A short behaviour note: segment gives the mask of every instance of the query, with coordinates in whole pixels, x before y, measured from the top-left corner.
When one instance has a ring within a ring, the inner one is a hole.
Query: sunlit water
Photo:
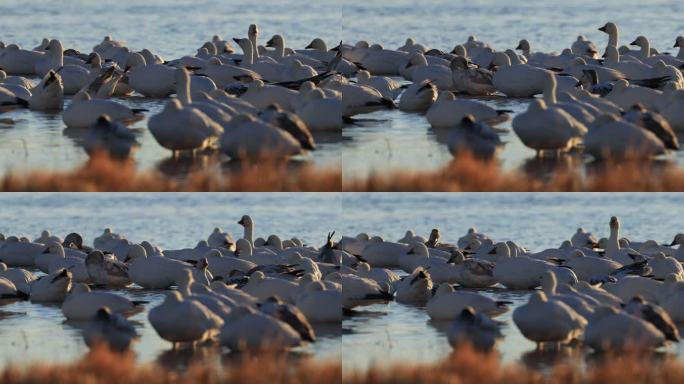
[[[678,209],[684,201],[684,197],[676,194],[412,194],[348,194],[344,195],[341,232],[354,235],[362,231],[394,241],[404,236],[405,230],[412,229],[426,237],[432,228],[440,228],[444,242],[455,242],[473,226],[498,241],[513,240],[533,251],[559,246],[563,240],[569,239],[580,225],[599,236],[608,236],[608,222],[611,215],[617,215],[621,221],[621,235],[637,240],[653,239],[661,243],[670,242],[684,227],[684,222]],[[357,314],[344,318],[342,345],[343,372],[347,373],[355,369],[398,362],[432,362],[448,356],[451,350],[445,335],[448,324],[433,324],[422,307],[392,302],[357,308]],[[499,348],[502,362],[523,362],[533,367],[543,368],[562,356],[584,356],[589,351],[578,349],[565,349],[560,353],[535,353],[535,345],[521,335],[512,321],[510,312],[496,318],[505,322],[503,329],[504,339]],[[509,291],[501,288],[479,291],[497,300],[513,301],[512,310],[526,301],[530,291]],[[684,347],[680,344],[667,347],[664,352],[682,355]]]
[[[533,51],[559,51],[569,46],[581,34],[594,41],[601,51],[607,43],[607,35],[597,30],[608,21],[616,22],[620,29],[620,44],[629,44],[639,35],[646,35],[654,48],[670,52],[675,39],[684,28],[684,22],[679,16],[684,9],[684,3],[673,1],[657,1],[641,2],[633,0],[623,1],[564,1],[560,0],[504,2],[493,0],[456,1],[434,0],[417,3],[413,1],[359,1],[343,0],[343,34],[345,41],[352,43],[362,39],[394,49],[403,45],[406,38],[411,37],[417,42],[433,48],[449,51],[472,35],[491,44],[497,50],[514,49],[522,38],[529,39]],[[434,131],[423,115],[392,111],[369,114],[362,117],[376,120],[343,130],[344,144],[342,152],[344,179],[348,180],[380,170],[421,171],[439,168],[452,159],[444,141],[447,134]],[[504,169],[520,169],[535,175],[545,175],[549,170],[548,163],[534,160],[534,152],[523,145],[513,132],[502,137],[507,144],[498,156]],[[509,99],[484,102],[498,109],[509,109],[515,112],[512,116],[526,109],[529,100]],[[683,165],[684,156],[681,152],[664,158]],[[510,121],[499,127],[511,128]]]
[[[45,37],[60,39],[66,47],[88,52],[107,35],[126,41],[132,49],[139,50],[146,48],[169,59],[195,54],[197,49],[216,34],[228,39],[245,36],[250,22],[260,25],[262,45],[274,34],[282,34],[289,46],[303,48],[315,37],[320,37],[331,44],[340,40],[340,6],[334,2],[284,1],[271,0],[255,2],[240,0],[222,1],[202,0],[198,1],[158,0],[141,2],[133,1],[91,1],[79,0],[56,3],[43,0],[31,1],[3,0],[0,4],[0,41],[19,44],[23,47],[33,48]],[[0,171],[46,168],[51,169],[71,169],[85,161],[88,156],[79,143],[83,134],[82,130],[66,130],[60,114],[48,114],[23,110],[0,114],[1,118],[11,118],[18,122],[12,126],[0,125]],[[140,170],[157,170],[174,177],[182,177],[191,169],[210,167],[219,171],[229,167],[226,157],[216,156],[191,162],[187,158],[174,162],[169,151],[159,146],[147,129],[147,118],[131,125],[139,130],[138,139],[141,145],[134,157]],[[336,167],[340,164],[341,135],[314,135],[319,149],[298,159],[321,166]],[[164,102],[159,100],[135,98],[117,101],[132,107],[149,109],[145,116],[156,114],[163,108]]]
[[[306,243],[318,245],[324,243],[326,234],[334,225],[340,204],[339,194],[306,194],[288,195],[259,193],[255,195],[235,194],[82,194],[49,195],[0,194],[0,233],[22,235],[35,239],[45,227],[62,236],[74,231],[80,232],[88,244],[108,226],[136,242],[147,240],[166,249],[193,247],[200,239],[206,239],[213,228],[218,226],[228,231],[236,238],[242,236],[242,228],[236,223],[243,214],[250,214],[255,220],[257,234],[279,233],[286,237],[298,236]],[[46,305],[23,302],[0,303],[0,366],[10,362],[18,363],[37,360],[58,361],[70,361],[81,356],[88,349],[82,339],[79,324],[66,323],[59,305]],[[171,344],[160,338],[148,323],[147,311],[164,300],[163,291],[146,291],[134,287],[116,292],[132,299],[149,301],[144,311],[131,317],[141,337],[134,348],[139,362],[157,361],[173,368],[183,367],[193,360],[216,361],[233,357],[218,348],[198,348],[194,353],[186,350],[178,353],[171,351]],[[339,325],[315,326],[318,342],[294,350],[292,356],[311,356],[319,360],[340,359],[341,330]]]

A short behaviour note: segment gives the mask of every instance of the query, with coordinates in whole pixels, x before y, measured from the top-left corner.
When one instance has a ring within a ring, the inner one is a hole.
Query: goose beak
[[[676,240],[674,240],[668,245],[671,247],[675,245],[676,245],[677,241],[676,243]]]
[[[240,39],[236,38],[231,39],[235,42],[235,43],[240,44]]]
[[[606,32],[607,29],[605,25],[602,27],[598,28],[599,31]]]
[[[630,46],[638,46],[638,44],[636,40],[631,43],[630,42]]]
[[[674,43],[673,48],[677,48],[679,46],[679,42],[675,42],[675,45]]]
[[[413,65],[409,62],[408,61],[404,68],[407,69],[411,67]]]
[[[522,50],[523,49],[521,45],[519,43],[515,49],[518,50]]]
[[[309,49],[313,48],[312,45],[313,44],[308,44],[305,48],[305,49]]]
[[[244,221],[245,220],[241,219],[237,222],[239,225],[244,225]]]
[[[266,47],[272,47],[274,46],[274,42],[273,39],[271,39],[266,42]]]

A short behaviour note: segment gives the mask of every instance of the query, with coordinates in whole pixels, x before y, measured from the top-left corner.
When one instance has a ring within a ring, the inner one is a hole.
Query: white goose
[[[500,68],[493,74],[492,83],[497,90],[510,97],[530,97],[543,92],[543,88],[548,71],[540,68],[518,62],[512,62],[509,56],[501,52],[494,53],[494,63]]]
[[[525,145],[537,151],[537,156],[540,156],[544,150],[559,151],[566,150],[573,146],[579,140],[587,134],[587,128],[565,111],[555,108],[549,108],[544,101],[539,99],[533,101],[529,106],[526,112],[519,114],[514,118],[512,123],[514,131]]]
[[[304,151],[301,145],[292,135],[280,128],[257,119],[251,115],[240,114],[232,119],[219,139],[220,147],[221,151],[234,159],[282,158],[298,155]]]
[[[359,70],[357,74],[357,80],[358,84],[372,87],[381,93],[383,97],[394,100],[401,93],[402,89],[397,81],[388,77],[380,76],[372,76],[367,70]]]
[[[313,323],[340,323],[342,320],[342,293],[339,291],[326,289],[324,284],[318,281],[315,281],[308,284],[303,292],[298,295],[295,301],[297,306],[304,314],[309,321]]]
[[[144,248],[137,244],[133,244],[129,253],[125,261],[128,265],[128,271],[130,279],[135,283],[147,289],[165,289],[176,283],[181,275],[183,270],[189,269],[190,265],[182,262],[164,257],[156,256],[148,256]]]
[[[25,269],[21,268],[8,268],[4,262],[0,262],[0,277],[8,280],[12,282],[17,290],[27,295],[31,294],[30,293],[30,284],[38,278],[31,272]]]
[[[396,283],[396,301],[404,303],[423,303],[428,301],[432,294],[433,283],[429,273],[422,267],[417,267],[412,273]]]
[[[175,68],[164,65],[152,63],[148,64],[143,56],[133,51],[128,57],[126,65],[131,69],[127,71],[128,83],[135,91],[146,97],[155,98],[166,98],[175,91]]]
[[[161,146],[171,150],[175,156],[177,151],[202,149],[212,144],[224,130],[219,125],[202,112],[191,107],[183,107],[180,101],[175,98],[167,102],[162,112],[151,117],[148,122],[148,127],[153,136]]]
[[[479,293],[459,290],[455,291],[451,285],[447,284],[440,284],[433,298],[427,303],[426,310],[431,319],[437,321],[452,320],[458,317],[461,311],[467,307],[471,307],[478,312],[482,312],[490,316],[498,316],[508,311],[507,302],[493,300]]]
[[[513,313],[513,321],[524,336],[529,339],[537,343],[538,348],[544,343],[548,342],[553,343],[566,343],[581,335],[588,321],[564,303],[557,301],[549,301],[546,296],[542,291],[535,291],[530,297],[527,303],[515,309]]]
[[[95,123],[99,117],[106,115],[112,120],[127,123],[132,123],[145,117],[140,113],[147,109],[133,109],[111,100],[96,99],[92,99],[86,90],[82,90],[73,97],[72,102],[62,115],[63,122],[69,127],[78,128],[85,128],[89,127]]]
[[[435,102],[431,105],[426,114],[426,118],[433,128],[447,128],[456,126],[467,115],[472,115],[476,121],[483,121],[491,124],[500,123],[507,120],[508,118],[504,111],[497,110],[481,102],[473,100],[458,99],[450,92],[446,91],[442,91]]]
[[[31,283],[30,288],[30,300],[34,302],[62,302],[70,289],[72,281],[72,274],[66,269],[62,269],[52,273],[45,275]]]
[[[223,320],[203,305],[195,301],[184,300],[179,292],[175,291],[168,291],[163,303],[149,311],[148,316],[150,323],[161,338],[173,343],[174,350],[178,343],[191,343],[200,342],[209,339],[215,335],[223,324]],[[178,319],[192,319],[192,321],[186,322],[179,322]]]
[[[65,64],[62,43],[55,39],[50,41],[47,47],[45,56],[36,62],[35,67],[35,73],[39,76],[45,76],[48,72],[53,71],[59,73],[63,80],[64,86],[64,93],[68,95],[73,95],[90,83],[90,73],[87,69],[80,65],[75,65]]]
[[[63,109],[64,99],[64,91],[62,79],[60,75],[52,71],[50,71],[41,81],[36,87],[32,88],[32,94],[29,100],[29,107],[31,110],[46,111],[60,111]]]
[[[662,141],[656,136],[652,132],[648,131],[614,115],[605,114],[599,117],[589,126],[591,128],[585,138],[585,151],[597,159],[624,158],[651,158],[665,153],[666,149]]]
[[[410,56],[405,68],[406,69],[411,71],[409,80],[417,83],[428,80],[437,86],[438,89],[443,90],[450,90],[454,89],[452,70],[448,66],[429,64],[427,59],[422,53],[414,52]]]
[[[99,309],[106,306],[114,313],[119,313],[129,315],[136,311],[143,308],[139,306],[145,302],[139,302],[131,301],[124,297],[108,292],[94,292],[85,284],[80,283],[73,285],[70,292],[66,297],[61,308],[64,315],[68,320],[87,320],[93,318]]]
[[[238,306],[232,310],[220,332],[219,338],[221,345],[227,346],[232,351],[257,350],[268,350],[273,351],[286,350],[298,346],[303,342],[299,334],[289,325],[275,318],[245,306]]]
[[[653,325],[639,318],[617,310],[611,307],[599,307],[590,318],[585,331],[584,342],[592,348],[598,351],[609,350],[621,350],[626,348],[647,349],[656,348],[664,344],[665,340],[664,335]]]
[[[119,261],[116,257],[106,256],[98,249],[89,253],[85,260],[86,269],[90,278],[94,284],[103,285],[111,287],[123,287],[129,285],[131,281],[128,275],[128,267],[123,263]],[[115,311],[115,309],[110,307],[110,309]]]
[[[408,112],[423,112],[429,109],[429,108],[438,97],[438,89],[433,83],[428,80],[426,80],[419,83],[414,83],[407,87],[401,95],[399,101],[398,106],[400,110]]]

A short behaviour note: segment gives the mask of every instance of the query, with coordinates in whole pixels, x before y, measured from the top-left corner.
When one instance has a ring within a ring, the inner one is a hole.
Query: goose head
[[[83,283],[78,283],[73,285],[72,286],[70,292],[71,294],[86,293],[91,292],[91,291],[88,285]]]
[[[520,40],[518,45],[516,48],[516,50],[520,50],[524,52],[529,52],[531,48],[529,42],[525,39],[521,39],[523,40]]]
[[[370,80],[371,76],[370,72],[369,72],[366,70],[359,70],[357,73],[357,81],[360,83],[366,83]]]
[[[274,247],[274,248],[279,250],[283,249],[282,242],[278,235],[272,234],[267,239],[264,245]]]
[[[546,294],[542,291],[536,291],[534,292],[533,292],[529,299],[528,304],[539,304],[546,303],[548,300]]]
[[[319,38],[315,38],[304,48],[307,49],[312,49],[323,52],[327,52],[327,48],[326,44],[323,40]]]
[[[616,216],[612,216],[610,220],[609,225],[611,232],[619,230],[620,224],[618,219]]]
[[[72,281],[72,273],[65,268],[63,268],[45,277],[49,279],[52,288],[57,289],[61,291],[68,292],[70,286]]]
[[[238,224],[244,227],[251,227],[253,226],[253,222],[252,218],[248,215],[243,215],[241,219],[237,222]]]
[[[456,100],[456,98],[452,92],[446,91],[441,91],[438,96],[436,100],[436,102],[445,101]]]
[[[679,245],[680,245],[684,244],[684,233],[680,233],[676,235],[675,236],[673,240],[670,244],[670,246]]]
[[[89,265],[103,265],[105,261],[105,255],[99,250],[94,250],[88,254],[85,260],[85,264],[88,266]]]
[[[147,63],[143,55],[139,53],[135,52],[130,52],[126,61],[126,65],[125,72],[126,72],[131,69],[133,69],[139,67],[143,67],[147,65]]]
[[[649,46],[650,48],[650,45],[647,38],[644,36],[639,36],[631,43],[629,44],[632,46],[638,46],[642,48],[646,46]]]
[[[607,22],[605,25],[597,29],[607,34],[610,34],[617,33],[617,27],[614,23],[610,22]]]
[[[458,55],[451,60],[450,64],[450,68],[453,70],[465,70],[469,69],[469,63],[468,59],[464,56]]]
[[[266,47],[269,47],[278,49],[283,48],[284,50],[284,40],[282,36],[277,34],[276,33],[271,39],[266,42]]]
[[[456,55],[466,57],[468,56],[466,47],[462,45],[459,44],[454,47],[450,53]]]
[[[50,254],[56,256],[60,258],[65,258],[65,252],[63,246],[59,243],[55,241],[52,241],[47,244],[46,245],[46,249],[41,253],[46,254]]]
[[[422,258],[426,258],[429,257],[429,251],[426,245],[422,243],[414,242],[406,253],[408,255],[415,255]]]
[[[418,287],[431,288],[432,282],[430,274],[422,267],[419,267],[408,277],[409,281],[409,285]]]
[[[449,284],[445,283],[443,283],[439,285],[436,291],[434,296],[436,297],[440,295],[449,293],[454,292],[454,288]]]
[[[682,36],[678,36],[676,39],[675,44],[674,42],[673,48],[678,48],[676,47],[684,48],[684,37]]]
[[[248,36],[250,39],[256,39],[259,35],[259,30],[256,24],[250,24],[249,28],[248,29]]]
[[[42,89],[46,94],[63,92],[63,83],[61,75],[51,70],[45,76],[42,81]]]

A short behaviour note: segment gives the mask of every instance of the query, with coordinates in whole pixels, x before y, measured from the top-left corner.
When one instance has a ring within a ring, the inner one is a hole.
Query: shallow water
[[[276,194],[259,193],[255,195],[239,194],[47,194],[38,195],[20,194],[0,194],[0,233],[24,235],[34,240],[45,227],[62,237],[70,232],[79,231],[88,244],[108,226],[125,235],[132,241],[139,242],[145,239],[166,249],[193,247],[198,241],[207,237],[216,225],[228,231],[236,238],[242,236],[242,228],[236,223],[244,213],[255,218],[257,233],[281,233],[288,236],[298,236],[306,243],[320,245],[324,243],[327,232],[334,224],[338,211],[330,208],[340,206],[339,194],[302,194],[283,196]],[[0,304],[0,366],[12,361],[19,362],[40,360],[55,361],[70,361],[79,357],[89,349],[82,340],[78,323],[65,323],[60,306],[15,302]],[[139,362],[157,361],[171,367],[182,367],[192,360],[215,361],[232,358],[216,348],[200,348],[194,353],[188,351],[172,352],[170,343],[160,339],[147,320],[147,311],[164,300],[163,291],[146,291],[132,288],[117,292],[132,299],[149,301],[144,310],[129,319],[135,322],[141,338],[134,348]],[[341,330],[339,325],[315,327],[319,341],[294,351],[291,356],[310,356],[323,360],[340,358]]]
[[[599,236],[608,236],[608,222],[611,215],[617,215],[621,221],[621,235],[636,240],[654,239],[660,243],[670,242],[684,227],[679,208],[684,201],[684,197],[677,194],[471,194],[344,194],[341,232],[353,235],[364,232],[394,241],[402,237],[407,229],[412,229],[426,237],[432,228],[440,228],[444,242],[455,242],[472,226],[498,241],[513,240],[533,251],[557,247],[581,226]],[[342,345],[343,372],[347,373],[355,369],[395,362],[431,362],[447,357],[452,350],[444,334],[449,324],[435,324],[429,321],[427,313],[420,307],[392,302],[357,308],[358,313],[344,319]],[[572,356],[588,357],[586,350],[565,348],[560,353],[535,353],[535,344],[523,338],[512,321],[511,311],[495,319],[506,322],[502,330],[505,337],[499,348],[501,360],[505,362],[522,362],[536,368],[546,368],[554,359]],[[489,289],[480,292],[497,300],[513,301],[512,309],[526,302],[529,291],[512,292],[502,289]],[[684,344],[670,346],[662,351],[684,357]]]
[[[0,3],[0,41],[17,43],[22,46],[32,48],[39,44],[43,37],[59,38],[65,46],[88,52],[107,35],[126,41],[131,48],[140,50],[146,47],[166,58],[176,58],[193,53],[216,33],[226,39],[245,36],[250,22],[260,25],[262,45],[274,34],[279,33],[285,37],[286,44],[303,48],[315,37],[321,37],[331,44],[340,40],[340,6],[335,2],[282,1],[270,0],[255,2],[240,0],[222,1],[204,0],[188,2],[183,0],[138,2],[134,1],[92,1],[79,0],[64,2],[56,6],[54,2],[43,0],[30,1],[4,0]],[[4,118],[11,118],[18,122],[13,126],[0,125],[0,173],[30,168],[71,169],[85,161],[89,157],[78,143],[83,132],[78,130],[66,130],[60,115],[31,112],[23,110],[0,114]],[[157,170],[170,176],[181,178],[191,169],[209,167],[218,171],[229,167],[225,156],[202,157],[193,161],[186,159],[175,161],[171,158],[171,152],[159,146],[147,129],[147,118],[131,125],[139,130],[138,141],[142,144],[135,156],[138,168],[144,170]],[[319,150],[297,159],[327,167],[338,167],[340,163],[341,135],[315,135]],[[164,101],[138,98],[118,100],[135,108],[146,108],[148,117],[159,112],[164,105]]]
[[[391,1],[370,0],[362,2],[343,0],[343,35],[346,41],[352,43],[362,39],[394,49],[403,45],[407,37],[411,37],[417,42],[433,48],[449,51],[472,35],[500,50],[515,48],[522,37],[529,40],[533,51],[560,51],[571,44],[581,34],[593,41],[601,51],[607,43],[607,35],[597,30],[608,21],[616,22],[620,29],[620,44],[628,44],[641,34],[646,35],[655,49],[670,51],[675,39],[684,28],[684,22],[679,16],[684,9],[684,3],[673,1],[651,1],[647,2],[610,0],[597,2],[588,0],[572,1],[553,0],[545,1],[504,2],[493,0],[458,1],[436,0],[417,3],[407,0]],[[367,175],[374,170],[422,171],[439,168],[452,159],[440,132],[435,132],[422,115],[391,111],[364,115],[363,118],[375,120],[344,130],[343,167],[345,180]],[[510,133],[501,137],[507,144],[498,156],[504,169],[520,169],[533,175],[546,175],[554,165],[568,166],[565,159],[559,162],[535,161],[535,152],[523,146],[514,133]],[[518,113],[527,109],[528,99],[484,101],[498,109],[508,109]],[[662,158],[680,165],[684,164],[684,153],[680,152]],[[510,121],[499,127],[510,128]]]

